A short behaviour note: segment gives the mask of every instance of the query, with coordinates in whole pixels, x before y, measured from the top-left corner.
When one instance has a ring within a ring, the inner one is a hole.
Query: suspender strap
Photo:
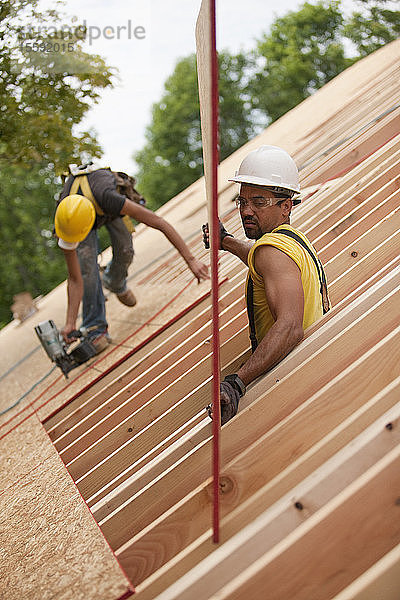
[[[250,272],[249,274],[247,284],[247,290],[246,294],[247,306],[248,317],[250,333],[250,338],[252,350],[253,354],[257,347],[258,343],[256,335],[255,326],[254,315],[253,292],[253,283]]]
[[[330,307],[329,302],[326,277],[324,269],[320,260],[316,255],[301,237],[294,232],[290,230],[286,229],[280,229],[275,233],[283,234],[293,239],[306,250],[312,259],[316,267],[320,283],[320,291],[322,299],[323,313],[324,314],[329,311]]]
[[[76,176],[71,186],[70,194],[77,194],[80,187],[83,195],[91,201],[98,215],[104,215],[104,213],[95,199],[89,184],[88,179],[86,175]]]
[[[324,315],[330,308],[327,287],[326,275],[320,260],[302,238],[292,231],[287,229],[280,229],[275,233],[281,233],[293,239],[307,251],[311,257],[316,267],[320,283],[320,291],[322,299],[323,313]],[[256,335],[254,315],[253,290],[253,282],[251,277],[251,273],[249,273],[247,284],[247,291],[246,295],[247,301],[247,308],[249,324],[251,346],[253,354],[258,344]]]
[[[101,216],[105,214],[95,199],[89,184],[88,179],[86,175],[76,176],[73,182],[70,191],[70,195],[78,193],[79,189],[80,188],[83,195],[91,201],[95,208],[97,214]],[[133,233],[135,230],[133,223],[129,215],[122,216],[122,220],[129,233]]]

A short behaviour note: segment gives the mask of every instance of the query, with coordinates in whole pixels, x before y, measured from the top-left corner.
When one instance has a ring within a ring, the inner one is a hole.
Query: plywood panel
[[[128,591],[130,585],[56,452],[36,416],[32,416],[0,442],[0,460],[1,464],[0,517],[0,585],[2,596],[8,600],[27,598],[34,600],[55,598],[62,600],[92,599],[117,600]]]

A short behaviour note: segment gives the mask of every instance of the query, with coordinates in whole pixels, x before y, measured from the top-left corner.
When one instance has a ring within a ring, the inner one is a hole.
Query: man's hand
[[[197,279],[199,284],[203,280],[210,279],[208,272],[208,266],[204,263],[194,257],[186,261],[189,267],[192,272]]]
[[[76,331],[76,323],[70,324],[67,323],[61,330],[61,334],[66,344],[69,344],[77,340],[78,338],[74,336],[70,336],[71,332]]]
[[[208,223],[207,223],[202,226],[203,238],[203,242],[206,249],[210,249],[209,232],[209,227]],[[221,221],[219,221],[220,233],[219,249],[223,250],[222,243],[223,239],[227,236],[232,237],[234,236],[228,232],[224,227]]]
[[[240,397],[243,397],[246,392],[246,387],[243,382],[238,376],[237,374],[233,374],[225,377],[225,378],[220,384],[220,396],[221,418],[221,425],[225,424],[237,414]],[[212,419],[212,407],[207,407],[208,413]]]

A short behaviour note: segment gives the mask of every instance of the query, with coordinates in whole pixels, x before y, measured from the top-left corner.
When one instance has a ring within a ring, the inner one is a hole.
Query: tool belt
[[[322,264],[319,258],[304,241],[304,240],[293,231],[286,229],[280,229],[276,233],[285,235],[293,239],[306,250],[311,257],[316,267],[320,284],[320,291],[322,300],[323,314],[326,314],[330,308],[327,285],[326,275]],[[250,273],[249,275],[247,285],[247,290],[246,294],[251,346],[253,354],[258,344],[256,335],[254,315],[253,290],[253,281]]]

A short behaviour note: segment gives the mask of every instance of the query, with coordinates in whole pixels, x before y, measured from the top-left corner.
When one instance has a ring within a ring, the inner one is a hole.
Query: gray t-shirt
[[[117,190],[116,182],[114,174],[108,169],[99,169],[88,174],[87,177],[92,193],[97,203],[104,213],[104,215],[100,215],[96,214],[96,220],[93,228],[98,228],[119,216],[126,199],[126,196],[120,194]],[[75,177],[71,175],[66,181],[60,195],[59,202],[70,194],[71,187]],[[79,186],[77,193],[83,195],[83,192]]]

